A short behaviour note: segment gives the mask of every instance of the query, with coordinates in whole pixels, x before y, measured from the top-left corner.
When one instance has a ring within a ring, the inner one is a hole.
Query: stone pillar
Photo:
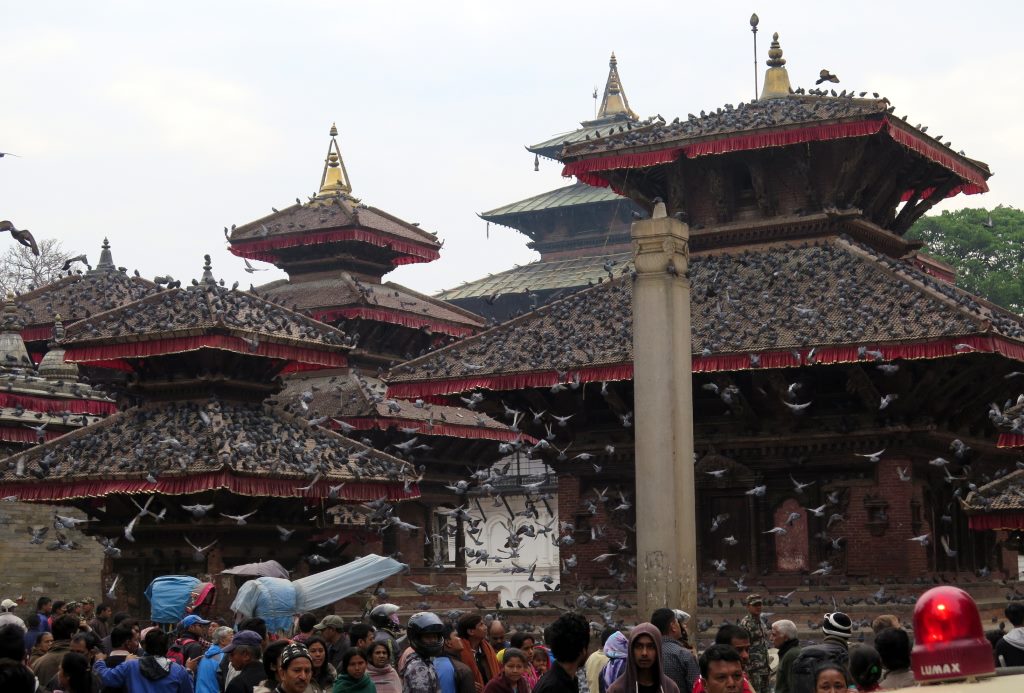
[[[664,205],[658,202],[652,218],[632,224],[636,277],[633,287],[633,325],[637,549],[638,619],[645,620],[659,607],[679,608],[695,615],[697,591],[696,535],[691,364],[690,285],[687,278],[689,226],[666,215]]]

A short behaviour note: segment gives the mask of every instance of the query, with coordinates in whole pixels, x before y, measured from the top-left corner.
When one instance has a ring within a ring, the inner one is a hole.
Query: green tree
[[[911,238],[925,241],[923,251],[955,267],[957,285],[996,304],[1020,314],[1024,314],[1024,212],[1012,207],[999,206],[991,210],[979,209],[962,209],[954,211],[944,211],[939,215],[921,217],[906,234]]]

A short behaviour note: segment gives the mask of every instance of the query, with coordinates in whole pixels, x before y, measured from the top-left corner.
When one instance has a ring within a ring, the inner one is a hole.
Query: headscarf
[[[484,683],[483,679],[476,661],[475,652],[468,638],[462,638],[463,648],[460,654],[460,660],[469,667],[474,676],[476,683],[483,687]],[[486,639],[482,641],[480,646],[486,663],[489,670],[489,680],[497,677],[501,673],[502,669],[497,660],[494,649]]]
[[[601,677],[604,685],[603,690],[607,689],[624,671],[628,657],[629,639],[620,631],[616,631],[605,642],[603,652],[609,659],[601,673]]]
[[[637,679],[637,669],[635,661],[631,654],[635,640],[642,635],[650,636],[654,643],[656,653],[654,679],[660,682],[661,693],[679,693],[678,686],[664,674],[661,652],[662,642],[661,631],[650,623],[642,623],[632,629],[629,638],[628,649],[629,655],[626,659],[627,665],[622,675],[608,688],[608,693],[634,693],[638,690]]]

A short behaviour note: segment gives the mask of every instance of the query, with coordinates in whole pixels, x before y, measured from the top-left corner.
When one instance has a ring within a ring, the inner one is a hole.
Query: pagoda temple
[[[608,189],[577,183],[546,192],[479,214],[486,221],[518,230],[530,239],[528,246],[541,254],[540,260],[443,291],[437,296],[486,317],[500,321],[535,308],[561,293],[594,284],[622,271],[632,260],[629,231],[632,221],[646,212],[631,200]],[[615,130],[648,128],[656,121],[641,121],[629,106],[613,52],[601,103],[595,118],[581,123],[580,128],[529,147],[538,166],[540,157],[556,160],[565,144],[589,140]]]
[[[383,279],[394,266],[436,260],[441,246],[435,235],[355,198],[337,138],[337,129],[332,126],[319,189],[313,197],[233,229],[229,237],[231,252],[245,259],[272,262],[290,276],[256,288],[258,294],[301,310],[344,331],[353,340],[344,367],[291,374],[275,402],[286,411],[325,419],[336,429],[417,465],[421,497],[396,509],[401,518],[434,539],[395,529],[384,534],[384,553],[399,553],[415,572],[454,569],[442,579],[461,581],[464,577],[464,514],[450,512],[465,501],[447,487],[465,477],[467,467],[486,467],[500,457],[499,446],[523,439],[521,432],[458,401],[451,405],[387,398],[379,373],[396,363],[480,331],[485,323],[481,317],[448,302],[427,296]]]
[[[656,210],[689,225],[693,374],[699,560],[706,577],[760,575],[796,582],[811,576],[893,576],[909,580],[929,571],[999,570],[1014,575],[1018,568],[1001,549],[1004,534],[972,531],[960,503],[972,485],[1012,468],[1017,455],[1000,446],[986,406],[1015,395],[1011,377],[1024,360],[1024,319],[954,286],[951,274],[920,253],[920,244],[903,237],[913,222],[946,196],[986,192],[990,169],[896,115],[889,100],[863,92],[792,89],[777,36],[771,45],[764,91],[757,101],[631,128],[631,123],[558,143],[565,175],[627,196],[646,210]],[[618,273],[603,282],[392,370],[388,394],[397,398],[481,397],[485,412],[512,408],[542,413],[526,420],[524,429],[539,438],[546,428],[556,435],[550,447],[534,449],[558,470],[563,581],[609,589],[632,585],[635,560],[633,485],[632,277]]]
[[[67,276],[43,286],[37,287],[16,297],[16,302],[25,323],[21,333],[27,349],[34,363],[38,363],[47,349],[54,327],[54,316],[60,315],[65,325],[70,325],[80,320],[141,298],[158,290],[156,284],[140,277],[128,275],[126,269],[115,266],[109,241],[104,238],[98,263],[83,273],[69,271]]]
[[[53,318],[53,336],[48,350],[35,370],[21,335],[26,323],[9,296],[0,315],[0,381],[4,389],[0,396],[0,457],[5,457],[95,422],[116,411],[116,403],[87,383],[79,381],[78,366],[63,360],[64,351],[57,342],[65,335],[60,315]],[[80,532],[67,528],[57,532],[52,526],[54,509],[6,499],[0,518],[0,552],[3,556],[6,576],[17,576],[23,583],[49,591],[55,588],[82,590],[83,595],[98,589],[103,556],[99,546],[91,542],[85,543]],[[66,546],[77,544],[81,549],[57,562],[39,560],[39,552],[46,549],[59,550],[62,544]],[[45,528],[39,544],[30,544],[26,527]],[[73,508],[65,506],[55,509],[65,515],[81,517]],[[79,576],[72,582],[61,579],[66,569]]]
[[[105,588],[118,577],[117,601],[140,609],[142,591],[154,576],[170,574],[215,574],[227,566],[271,557],[304,573],[312,566],[346,561],[349,545],[379,547],[379,526],[391,513],[382,509],[375,525],[365,514],[340,517],[330,511],[340,504],[374,502],[383,508],[419,494],[410,464],[263,402],[282,388],[282,373],[344,367],[354,339],[338,330],[253,294],[226,288],[214,280],[208,256],[202,279],[187,288],[170,288],[74,323],[61,343],[67,363],[125,372],[131,406],[100,421],[7,458],[0,465],[0,493],[29,502],[73,505],[91,518],[85,529],[103,542],[107,558],[104,568]],[[335,549],[317,548],[318,540]]]

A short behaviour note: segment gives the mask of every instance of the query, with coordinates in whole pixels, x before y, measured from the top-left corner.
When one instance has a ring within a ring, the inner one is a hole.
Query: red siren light
[[[933,588],[920,597],[916,602],[913,618],[915,644],[911,656],[912,671],[916,682],[925,683],[992,676],[995,672],[991,645],[985,637],[978,609],[970,595],[961,589],[947,585]]]

